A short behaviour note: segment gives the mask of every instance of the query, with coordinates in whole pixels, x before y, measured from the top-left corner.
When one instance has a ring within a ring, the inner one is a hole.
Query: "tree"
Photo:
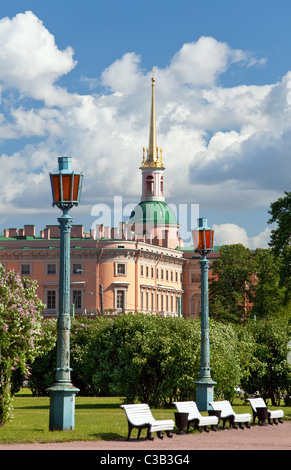
[[[254,254],[254,266],[256,279],[254,285],[254,300],[252,308],[252,313],[259,318],[266,317],[272,315],[281,315],[283,312],[283,307],[286,289],[280,286],[280,278],[281,260],[269,249],[257,249]]]
[[[6,274],[2,265],[0,265],[0,377],[0,426],[12,419],[13,413],[11,390],[11,378],[13,370],[20,368],[24,374],[29,372],[28,363],[41,353],[41,348],[43,343],[42,326],[42,318],[39,314],[45,307],[35,294],[37,286],[36,281],[26,278],[22,279],[15,271],[8,271]]]
[[[253,299],[252,276],[254,268],[252,254],[250,250],[241,244],[236,244],[232,245],[225,245],[220,248],[220,257],[213,262],[212,267],[212,276],[209,283],[209,309],[210,317],[220,321],[239,323],[246,317],[251,305]]]
[[[286,287],[286,302],[290,299],[291,285],[291,211],[291,192],[285,192],[285,197],[280,198],[271,204],[269,212],[271,216],[268,222],[275,224],[275,228],[271,232],[270,246],[275,255],[281,258],[282,262],[280,274],[281,280],[281,285]]]
[[[291,364],[287,362],[288,347],[288,343],[291,333],[291,328],[284,318],[269,317],[256,320],[249,319],[246,328],[253,336],[255,343],[252,360],[250,366],[250,373],[246,376],[242,382],[242,386],[247,394],[254,394],[257,390],[264,399],[271,399],[272,405],[276,406],[279,404],[281,395],[285,394],[290,397],[291,391]]]

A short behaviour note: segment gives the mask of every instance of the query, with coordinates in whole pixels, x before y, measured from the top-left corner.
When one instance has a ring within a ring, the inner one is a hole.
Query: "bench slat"
[[[139,430],[138,438],[139,437],[141,429],[146,428],[148,429],[148,437],[151,438],[151,432],[157,432],[159,437],[160,437],[159,433],[165,430],[169,437],[171,437],[170,432],[174,427],[174,420],[155,420],[148,405],[146,404],[131,404],[129,405],[121,405],[121,408],[125,411],[128,422],[129,431],[128,434],[128,441],[130,436],[131,430],[136,426]]]

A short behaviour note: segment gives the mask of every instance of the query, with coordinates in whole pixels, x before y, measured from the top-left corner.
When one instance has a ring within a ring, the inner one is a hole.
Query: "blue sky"
[[[0,230],[34,223],[39,231],[47,224],[56,223],[57,209],[52,209],[48,173],[56,169],[57,155],[72,154],[75,167],[84,172],[84,186],[81,205],[72,212],[75,224],[83,224],[88,231],[102,205],[112,207],[114,196],[122,196],[125,205],[138,203],[141,191],[140,167],[143,146],[147,146],[149,121],[151,68],[156,67],[156,85],[158,145],[162,147],[165,166],[165,190],[168,203],[177,204],[199,204],[200,212],[216,228],[217,244],[241,242],[251,247],[266,246],[271,228],[267,225],[269,204],[290,189],[291,110],[287,94],[291,83],[291,6],[289,1],[175,1],[61,0],[41,1],[11,0],[1,6],[0,27],[0,164],[2,179],[2,193],[0,197]]]

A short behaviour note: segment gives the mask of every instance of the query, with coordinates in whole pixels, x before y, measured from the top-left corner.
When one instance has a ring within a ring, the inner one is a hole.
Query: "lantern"
[[[77,206],[80,200],[80,195],[82,186],[83,174],[75,172],[71,169],[71,157],[58,157],[59,170],[55,173],[50,173],[50,177],[52,190],[53,202],[53,206],[56,205],[62,210],[69,209],[75,205]]]
[[[194,244],[194,250],[199,253],[205,253],[213,251],[214,231],[214,230],[208,227],[207,226],[207,219],[205,218],[199,218],[198,221],[198,227],[197,229],[192,231],[193,240]]]

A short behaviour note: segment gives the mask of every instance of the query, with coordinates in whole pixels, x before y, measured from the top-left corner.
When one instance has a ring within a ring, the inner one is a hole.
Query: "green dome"
[[[145,224],[147,223],[159,226],[164,225],[178,225],[176,217],[174,213],[170,207],[166,203],[162,201],[146,201],[138,204],[132,212],[129,219],[128,223],[134,224]]]

